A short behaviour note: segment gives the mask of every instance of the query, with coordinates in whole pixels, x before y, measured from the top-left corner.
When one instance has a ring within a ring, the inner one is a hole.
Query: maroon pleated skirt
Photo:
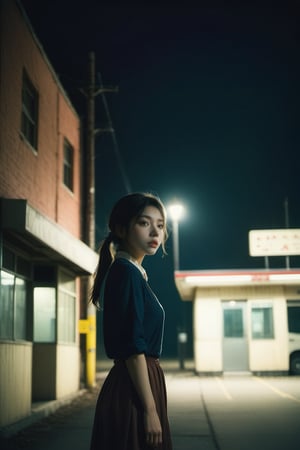
[[[124,361],[117,361],[110,371],[101,389],[98,399],[96,407],[91,441],[90,450],[145,450],[154,449],[146,444],[144,426],[144,415],[142,406],[128,372],[126,365]],[[163,441],[161,445],[155,448],[161,450],[172,450],[172,445],[169,424],[167,414],[167,400],[165,380],[163,372],[160,366],[159,361],[153,358],[146,357],[150,383],[162,429],[162,437]]]

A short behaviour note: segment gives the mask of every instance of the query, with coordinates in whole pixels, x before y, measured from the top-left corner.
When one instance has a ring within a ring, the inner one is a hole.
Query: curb
[[[86,393],[87,389],[84,388],[60,399],[44,402],[40,404],[33,404],[31,414],[20,420],[10,425],[0,428],[0,438],[6,439],[11,437],[16,434],[22,430],[27,428],[37,422],[53,413],[63,406],[70,404],[74,400]]]

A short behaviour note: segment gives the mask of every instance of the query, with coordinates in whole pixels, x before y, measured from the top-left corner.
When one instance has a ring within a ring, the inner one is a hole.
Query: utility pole
[[[86,207],[87,211],[86,236],[86,243],[93,249],[95,249],[95,138],[96,134],[106,132],[114,132],[111,126],[104,128],[99,128],[95,129],[95,98],[100,94],[111,92],[116,92],[119,90],[115,87],[97,87],[95,84],[95,52],[89,52],[89,84],[86,91],[83,91],[87,98],[87,125],[86,148],[86,161],[87,165],[86,172],[86,199],[87,203]]]
[[[86,147],[86,207],[87,211],[86,218],[87,221],[86,226],[86,237],[85,235],[86,242],[94,251],[95,247],[95,166],[94,168],[95,160],[95,137],[94,133],[95,123],[95,56],[93,52],[89,52],[89,65],[88,67],[89,83],[87,90],[87,124]]]
[[[285,227],[288,228],[289,228],[289,213],[288,198],[286,197],[284,201],[285,220]],[[290,268],[290,259],[288,255],[285,257],[286,263],[286,269],[289,270]]]
[[[87,89],[80,89],[87,99],[87,118],[86,127],[85,158],[84,165],[85,169],[84,178],[84,199],[85,205],[83,238],[86,244],[95,251],[95,135],[100,132],[111,132],[113,128],[99,129],[95,130],[95,97],[106,92],[117,92],[116,88],[95,87],[95,52],[89,52],[89,62],[88,71],[89,83]],[[90,276],[83,281],[83,287],[82,291],[83,295],[86,300],[86,320],[80,320],[80,333],[86,335],[85,342],[85,349],[81,348],[85,355],[85,375],[87,388],[95,386],[96,366],[96,308],[89,301],[92,284],[92,277]]]

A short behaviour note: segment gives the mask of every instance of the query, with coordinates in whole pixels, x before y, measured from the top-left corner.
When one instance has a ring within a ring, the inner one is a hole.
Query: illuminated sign
[[[250,256],[277,256],[300,255],[300,229],[273,229],[269,230],[253,230],[249,231],[249,250]]]

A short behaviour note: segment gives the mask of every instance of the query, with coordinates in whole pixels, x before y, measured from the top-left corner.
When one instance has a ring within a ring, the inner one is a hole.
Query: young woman
[[[144,450],[152,448],[171,450],[172,446],[167,411],[166,389],[164,375],[159,363],[162,345],[164,322],[164,310],[148,284],[147,275],[141,264],[145,255],[154,255],[161,245],[165,252],[164,246],[167,236],[165,209],[160,200],[151,194],[135,193],[121,198],[112,209],[109,221],[110,232],[101,247],[99,261],[95,276],[91,299],[95,305],[103,304],[103,329],[105,349],[108,357],[114,360],[114,364],[105,381],[100,392],[96,407],[90,450]]]

